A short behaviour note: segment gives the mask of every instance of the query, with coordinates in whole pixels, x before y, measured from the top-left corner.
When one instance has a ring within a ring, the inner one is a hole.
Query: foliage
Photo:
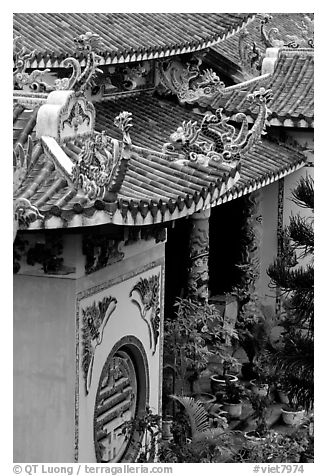
[[[303,218],[298,215],[291,217],[290,224],[283,232],[284,244],[282,256],[276,259],[267,271],[273,286],[278,287],[282,290],[285,300],[285,317],[282,324],[285,328],[282,346],[277,349],[267,346],[266,353],[271,362],[272,372],[278,374],[283,388],[287,392],[291,402],[309,409],[313,407],[314,391],[313,379],[314,371],[314,343],[313,339],[314,329],[314,283],[313,250],[313,218]],[[301,179],[293,192],[293,201],[300,207],[313,209],[314,202],[313,179],[307,176]],[[306,264],[298,266],[298,258],[306,258]]]
[[[238,382],[236,382],[226,381],[226,384],[224,388],[223,401],[234,404],[238,403],[247,395],[243,386]]]
[[[215,306],[207,303],[203,303],[195,302],[190,299],[178,299],[175,305],[176,309],[176,317],[173,319],[166,319],[165,324],[164,355],[164,360],[165,364],[169,363],[173,359],[173,366],[177,374],[185,381],[188,372],[190,380],[195,380],[201,371],[205,369],[210,359],[213,355],[217,355],[225,362],[235,363],[235,359],[225,350],[224,344],[227,336],[235,336],[235,331],[224,328],[223,318]]]
[[[138,455],[135,462],[141,463],[144,462],[153,462],[156,455],[156,447],[161,431],[161,416],[152,413],[151,409],[147,407],[144,413],[124,423],[122,427],[122,432],[125,436],[126,439],[131,439],[132,443],[131,444],[135,446],[138,451]]]
[[[264,441],[257,442],[253,445],[252,443],[247,443],[242,450],[238,453],[234,459],[234,462],[249,463],[295,463],[308,462],[313,459],[313,447],[314,439],[308,424],[306,424],[289,434],[280,434],[271,431],[266,436]]]
[[[172,399],[173,398],[183,405],[187,414],[189,418],[191,429],[192,438],[194,438],[200,433],[208,431],[210,428],[209,423],[208,414],[202,404],[194,399],[193,397],[172,395]]]
[[[250,299],[241,307],[236,324],[236,330],[238,335],[238,339],[240,344],[246,353],[250,363],[253,363],[255,356],[259,354],[264,347],[267,339],[268,332],[267,330],[268,326],[259,308],[258,297],[254,294],[252,294]]]
[[[206,435],[203,439],[187,442],[181,445],[180,444],[172,443],[167,446],[161,446],[159,450],[159,461],[169,463],[224,463],[233,462],[233,460],[236,456],[238,451],[236,448],[244,445],[244,437],[238,432],[223,432],[218,435]]]
[[[201,403],[195,400],[191,397],[183,396],[171,396],[180,403],[181,412],[176,413],[171,430],[173,435],[173,441],[167,445],[163,441],[159,448],[159,462],[166,462],[187,463],[196,462],[227,462],[234,456],[235,452],[232,448],[235,446],[235,439],[242,438],[235,432],[231,432],[227,430],[228,425],[226,419],[221,417],[216,419],[217,424],[216,427],[211,427],[208,414]]]
[[[254,412],[253,417],[256,421],[256,433],[261,437],[266,436],[268,432],[267,415],[269,400],[267,396],[261,396],[256,394],[252,392],[249,392],[248,396]]]

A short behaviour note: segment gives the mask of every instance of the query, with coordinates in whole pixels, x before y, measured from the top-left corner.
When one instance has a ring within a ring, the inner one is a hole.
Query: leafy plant
[[[215,306],[207,303],[201,303],[187,299],[178,299],[175,305],[176,309],[176,316],[172,319],[166,319],[165,324],[164,355],[164,365],[172,366],[176,374],[185,382],[187,378],[191,384],[191,392],[193,392],[192,384],[198,377],[201,371],[205,369],[210,359],[214,355],[218,355],[222,361],[234,363],[236,361],[225,348],[225,340],[227,336],[235,336],[234,330],[225,329],[223,319],[219,312]],[[185,388],[181,389],[185,394]]]
[[[244,436],[239,432],[225,432],[218,435],[207,435],[199,440],[187,442],[181,445],[174,443],[159,448],[159,461],[169,463],[232,463],[238,452],[238,447],[242,447],[244,444]]]
[[[245,445],[237,455],[234,460],[236,462],[249,463],[297,463],[313,461],[313,437],[310,433],[308,426],[305,425],[290,434],[281,434],[271,431],[267,433],[265,440],[258,442],[254,445],[250,443]]]
[[[269,431],[267,420],[267,414],[269,401],[268,397],[258,395],[252,392],[249,392],[248,396],[254,412],[253,417],[256,421],[256,428],[255,433],[260,437],[265,437]]]
[[[175,437],[176,427],[171,429],[174,435],[174,442],[168,445],[162,445],[159,449],[159,462],[179,463],[190,462],[198,463],[217,462],[230,462],[236,453],[236,440],[244,437],[236,432],[230,432],[227,428],[227,421],[221,418],[216,428],[211,427],[209,421],[208,414],[200,402],[196,401],[191,397],[173,395],[172,397],[181,404],[188,419],[190,431],[189,433],[185,427],[185,420],[183,423],[184,434],[189,435],[189,438],[180,439]]]
[[[240,403],[242,399],[247,395],[243,386],[237,382],[226,381],[226,385],[224,389],[223,397],[223,401],[227,403],[231,403],[233,404]]]
[[[122,427],[122,434],[124,434],[126,439],[131,439],[131,444],[135,446],[135,448],[138,452],[137,458],[135,462],[154,462],[156,455],[156,446],[161,433],[161,417],[158,415],[153,413],[149,407],[147,407],[144,413],[124,423]]]

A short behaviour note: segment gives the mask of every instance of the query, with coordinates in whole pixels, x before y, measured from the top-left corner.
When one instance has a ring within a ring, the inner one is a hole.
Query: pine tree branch
[[[290,216],[290,224],[288,228],[289,236],[293,241],[296,248],[302,248],[305,254],[313,253],[314,249],[314,235],[313,222],[307,218],[301,217],[300,215]]]
[[[306,177],[301,177],[296,187],[292,193],[293,198],[292,201],[300,207],[303,208],[310,208],[313,212],[314,208],[314,182],[312,177],[307,175]]]

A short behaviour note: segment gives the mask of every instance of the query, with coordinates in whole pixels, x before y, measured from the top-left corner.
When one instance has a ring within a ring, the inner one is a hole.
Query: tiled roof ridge
[[[243,18],[239,18],[238,24],[225,26],[217,25],[217,32],[213,34],[209,34],[204,38],[185,40],[179,43],[178,42],[168,41],[164,44],[158,44],[154,46],[140,46],[136,47],[126,46],[120,51],[117,51],[117,47],[111,46],[111,52],[107,47],[106,51],[99,51],[100,58],[99,65],[123,63],[173,56],[185,53],[189,53],[197,51],[213,46],[222,41],[232,36],[245,27],[255,19],[255,14],[250,13],[236,15],[243,15]],[[81,66],[84,66],[84,54],[75,55],[67,49],[65,52],[45,47],[43,51],[36,49],[34,58],[28,61],[28,68],[47,67],[60,67],[64,59],[69,56],[73,56],[81,60]],[[15,33],[21,34],[20,29],[24,30],[24,25],[19,25]],[[36,44],[40,44],[39,40],[35,40]],[[18,22],[24,22],[22,17]],[[91,31],[92,26],[87,25]]]
[[[314,57],[314,48],[307,48],[303,47],[295,48],[284,46],[285,47],[280,47],[278,53],[278,57],[283,56],[295,56],[301,54],[303,54]]]
[[[312,57],[314,52],[313,28],[308,27],[306,16],[312,17],[312,14],[300,13],[275,13],[269,14],[258,14],[257,19],[244,29],[226,40],[210,48],[210,52],[207,56],[209,66],[210,65],[218,64],[217,69],[218,74],[223,72],[224,68],[228,70],[230,77],[236,82],[242,81],[245,78],[259,75],[262,70],[262,66],[265,61],[267,48],[275,47],[284,50],[286,55],[293,55],[296,49],[300,55],[308,54]],[[268,36],[268,42],[264,41],[262,30],[262,26],[266,31],[266,36]],[[263,18],[269,16],[269,21],[265,22]],[[303,25],[306,24],[308,28]]]

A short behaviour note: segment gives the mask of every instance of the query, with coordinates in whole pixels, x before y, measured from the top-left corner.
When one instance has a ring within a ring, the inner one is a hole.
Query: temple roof
[[[229,165],[211,160],[207,166],[194,162],[182,163],[178,161],[171,161],[161,151],[162,146],[174,129],[179,126],[182,120],[199,120],[199,115],[180,106],[145,95],[123,99],[116,102],[105,102],[96,105],[97,113],[96,130],[100,131],[105,130],[112,137],[118,137],[115,129],[111,125],[117,112],[127,110],[133,113],[133,126],[131,134],[133,141],[131,158],[121,187],[114,201],[99,199],[92,200],[79,189],[74,186],[54,163],[44,147],[42,140],[35,138],[35,127],[38,108],[32,109],[16,104],[14,108],[14,148],[19,143],[26,149],[29,134],[32,140],[27,176],[16,194],[15,199],[28,199],[40,212],[44,218],[35,221],[29,225],[29,229],[85,226],[109,223],[125,225],[138,225],[159,223],[191,214],[198,210],[216,205],[268,184],[304,165],[305,156],[298,151],[265,140],[260,144],[254,146],[241,160],[241,177],[240,173],[240,163]],[[61,144],[61,150],[75,164],[83,146],[83,140],[77,139]]]
[[[161,151],[162,144],[166,142],[172,130],[176,129],[182,121],[199,121],[202,116],[192,111],[168,101],[144,94],[133,98],[124,98],[117,101],[107,101],[96,104],[96,127],[98,131],[106,130],[108,134],[114,137],[118,137],[117,132],[112,125],[112,118],[121,110],[129,110],[133,115],[133,143],[138,146]],[[264,138],[261,143],[257,144],[241,158],[241,171],[239,179],[231,191],[222,199],[218,203],[235,198],[249,192],[250,187],[254,190],[274,181],[281,177],[293,172],[297,168],[304,164],[305,156],[300,152],[290,147]]]
[[[13,22],[14,28],[14,34],[22,36],[26,47],[31,50],[36,50],[36,59],[32,62],[31,67],[57,67],[66,56],[76,56],[72,48],[74,43],[73,38],[89,30],[101,36],[104,45],[98,53],[101,57],[99,64],[108,64],[130,62],[168,56],[196,51],[209,47],[234,34],[255,18],[254,14],[246,13],[68,13],[15,13]]]
[[[242,68],[239,52],[239,41],[240,33],[226,39],[223,43],[218,44],[211,47],[212,52],[219,55],[219,61],[217,61],[217,56],[212,58],[223,70],[240,81],[244,80]],[[268,29],[278,29],[275,33],[275,37],[284,41],[285,44],[291,41],[291,38],[303,38],[303,24],[308,14],[302,13],[273,13],[268,14],[270,17]],[[251,46],[254,42],[256,47],[263,56],[268,45],[264,42],[260,29],[263,14],[258,14],[256,19],[246,27],[247,33],[247,37],[246,42]],[[310,18],[314,15],[309,14]]]
[[[269,125],[299,127],[313,127],[314,123],[314,50],[310,48],[299,48],[295,49],[283,48],[278,51],[278,57],[275,64],[274,72],[257,77],[247,82],[231,87],[226,95],[219,94],[208,101],[212,108],[223,107],[227,114],[231,115],[242,112],[253,118],[256,116],[257,112],[256,108],[251,106],[246,98],[247,94],[261,87],[270,88],[273,94],[269,104],[269,108],[270,112],[267,118]]]

